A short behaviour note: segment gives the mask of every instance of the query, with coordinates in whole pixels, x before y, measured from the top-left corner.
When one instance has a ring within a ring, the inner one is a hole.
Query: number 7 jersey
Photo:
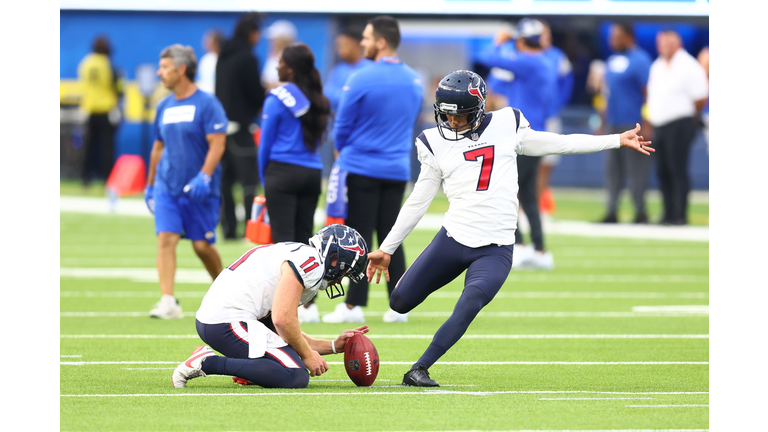
[[[470,247],[478,247],[492,244],[505,245],[514,244],[518,217],[518,175],[516,159],[523,151],[518,132],[519,128],[530,126],[519,110],[507,107],[487,114],[479,127],[461,140],[451,141],[443,139],[436,128],[425,130],[416,140],[419,161],[433,169],[442,179],[443,189],[450,203],[443,224],[450,236],[463,245]]]

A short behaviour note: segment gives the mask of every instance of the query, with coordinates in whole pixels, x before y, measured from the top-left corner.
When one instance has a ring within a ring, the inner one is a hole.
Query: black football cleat
[[[439,385],[436,381],[432,380],[429,376],[429,374],[426,367],[421,366],[415,366],[405,374],[403,380],[402,385],[405,386],[434,387],[438,387]]]

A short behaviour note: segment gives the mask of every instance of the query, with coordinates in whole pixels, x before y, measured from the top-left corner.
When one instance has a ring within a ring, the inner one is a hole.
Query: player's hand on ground
[[[337,353],[343,352],[346,346],[347,341],[353,336],[358,333],[363,334],[368,333],[369,329],[367,325],[364,325],[350,330],[351,329],[346,330],[333,342],[336,349]]]
[[[312,350],[311,355],[307,358],[302,359],[302,360],[309,371],[311,376],[320,376],[328,370],[328,364],[321,356],[317,351]]]
[[[650,152],[655,152],[654,148],[650,147],[651,143],[650,141],[645,141],[643,137],[639,133],[641,128],[639,124],[636,123],[636,127],[633,129],[625,132],[620,135],[620,146],[630,148],[636,150],[646,155],[650,155]]]
[[[145,189],[144,199],[147,206],[151,213],[154,214],[154,203],[153,192],[154,188],[153,185],[147,185]]]
[[[383,273],[387,282],[391,281],[390,280],[388,269],[389,264],[391,260],[391,255],[386,253],[379,249],[368,254],[369,261],[368,266],[366,271],[368,282],[372,281],[374,274],[376,275],[376,283],[380,283],[381,274]]]
[[[202,202],[207,197],[208,197],[211,191],[210,185],[211,181],[211,176],[203,172],[199,172],[184,188],[183,191],[189,195],[195,202]]]

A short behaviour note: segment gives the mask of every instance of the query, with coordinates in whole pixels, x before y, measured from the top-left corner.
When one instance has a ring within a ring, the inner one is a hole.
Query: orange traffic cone
[[[107,180],[106,185],[109,190],[116,196],[123,196],[143,193],[146,183],[146,167],[143,159],[137,155],[121,155],[117,160]]]

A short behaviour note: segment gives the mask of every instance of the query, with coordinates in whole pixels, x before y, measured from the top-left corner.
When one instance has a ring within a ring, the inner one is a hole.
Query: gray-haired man
[[[162,295],[161,299],[150,312],[150,316],[165,319],[182,317],[181,307],[173,295],[176,264],[176,246],[182,237],[191,240],[194,250],[213,279],[222,271],[221,259],[214,246],[221,202],[220,194],[221,168],[219,162],[225,148],[225,135],[228,119],[220,103],[214,96],[198,89],[194,84],[197,61],[193,49],[176,44],[161,50],[158,75],[165,87],[174,92],[158,104],[154,123],[156,137],[151,154],[145,199],[149,208],[155,214],[155,228],[158,239],[157,264]]]

